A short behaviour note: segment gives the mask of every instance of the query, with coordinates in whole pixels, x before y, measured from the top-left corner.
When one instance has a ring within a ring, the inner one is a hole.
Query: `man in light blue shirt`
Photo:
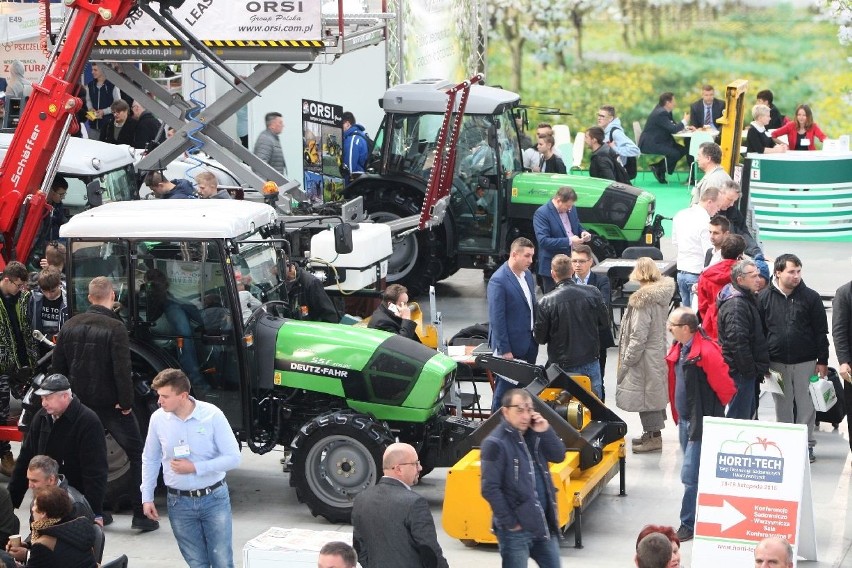
[[[143,455],[142,484],[141,488],[144,514],[153,521],[159,519],[154,500],[154,493],[161,464],[167,489],[168,513],[171,526],[185,561],[191,567],[233,568],[232,533],[232,515],[225,473],[239,466],[240,454],[238,443],[224,414],[214,405],[194,399],[189,395],[190,381],[184,373],[177,369],[165,369],[156,376],[152,385],[158,394],[160,408],[151,417]]]

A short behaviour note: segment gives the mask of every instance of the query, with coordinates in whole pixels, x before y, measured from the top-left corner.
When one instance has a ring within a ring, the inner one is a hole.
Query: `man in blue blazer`
[[[584,244],[579,244],[574,247],[571,258],[574,274],[573,279],[577,284],[594,286],[600,291],[607,310],[611,315],[611,286],[608,276],[592,272],[593,260],[593,253],[591,248]],[[607,348],[615,346],[611,327],[605,330],[600,330],[600,345],[599,362],[601,377],[605,377],[605,370],[607,355]],[[601,401],[605,401],[605,390],[602,389]]]
[[[571,255],[572,245],[590,241],[591,236],[581,225],[574,205],[578,199],[574,189],[567,186],[562,186],[550,201],[543,205],[534,213],[533,226],[539,249],[538,267],[537,272],[541,280],[543,293],[547,293],[553,289],[555,285],[551,276],[550,267],[553,256],[557,254]]]
[[[516,359],[534,364],[538,353],[538,345],[533,337],[533,331],[536,301],[534,280],[529,269],[532,263],[535,249],[531,240],[521,236],[511,243],[509,259],[494,272],[489,281],[487,288],[487,298],[489,318],[489,345],[495,355],[507,359]],[[500,407],[503,394],[516,386],[498,374],[495,378],[495,385],[492,402],[492,413]]]

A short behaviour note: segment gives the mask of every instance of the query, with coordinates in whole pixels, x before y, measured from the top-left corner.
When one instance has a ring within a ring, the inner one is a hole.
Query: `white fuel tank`
[[[325,288],[337,288],[334,271],[329,268],[329,264],[333,265],[337,272],[340,288],[346,291],[354,291],[370,286],[376,282],[377,274],[376,264],[379,264],[381,277],[387,276],[387,264],[392,252],[391,232],[389,226],[381,223],[361,223],[352,229],[353,249],[352,253],[338,255],[335,251],[334,233],[331,229],[315,234],[311,239],[311,248],[308,270],[324,281]]]

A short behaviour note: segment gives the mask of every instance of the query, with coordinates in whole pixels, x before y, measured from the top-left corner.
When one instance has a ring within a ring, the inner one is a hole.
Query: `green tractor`
[[[291,485],[313,513],[334,522],[348,522],[354,496],[380,479],[382,454],[388,444],[398,439],[416,446],[425,470],[454,464],[460,456],[456,442],[467,437],[476,427],[468,421],[450,416],[444,401],[455,385],[456,365],[450,358],[409,339],[371,329],[290,319],[284,279],[291,228],[281,221],[271,206],[251,202],[223,200],[149,200],[111,203],[78,214],[61,228],[67,243],[68,302],[73,314],[87,310],[87,286],[93,277],[106,275],[115,283],[117,312],[129,331],[138,400],[135,410],[144,430],[157,401],[149,386],[154,375],[164,368],[181,367],[191,379],[194,395],[223,409],[239,440],[256,453],[267,453],[277,445],[284,445]],[[244,315],[239,294],[247,292],[264,304],[252,313]],[[363,242],[340,231],[341,257],[353,242]],[[382,229],[389,239],[387,228],[365,223],[351,232]],[[350,268],[341,268],[340,278],[354,279]],[[39,407],[30,399],[31,412]]]
[[[577,191],[579,219],[594,237],[590,244],[598,260],[616,256],[630,245],[659,246],[659,234],[654,228],[655,196],[640,189],[606,180],[574,175],[523,172],[521,151],[514,112],[520,104],[520,96],[494,87],[472,85],[455,146],[449,150],[455,153],[450,198],[442,224],[427,231],[394,230],[397,235],[388,267],[388,281],[405,284],[413,297],[424,292],[432,283],[447,278],[461,268],[482,268],[488,273],[506,257],[510,242],[521,235],[536,241],[531,220],[536,209],[553,197],[558,188],[568,184]],[[390,88],[379,102],[386,114],[368,164],[369,173],[348,185],[343,195],[348,199],[363,196],[365,209],[372,219],[403,229],[412,226],[404,221],[420,213],[446,110],[449,81],[423,80]]]

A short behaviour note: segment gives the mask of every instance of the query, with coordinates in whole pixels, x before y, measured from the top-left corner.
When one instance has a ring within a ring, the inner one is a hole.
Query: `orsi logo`
[[[307,114],[321,118],[334,119],[334,106],[320,103],[312,102],[307,106]]]
[[[302,0],[265,0],[263,1],[251,1],[246,3],[246,9],[250,12],[278,13],[303,12],[303,4]]]

